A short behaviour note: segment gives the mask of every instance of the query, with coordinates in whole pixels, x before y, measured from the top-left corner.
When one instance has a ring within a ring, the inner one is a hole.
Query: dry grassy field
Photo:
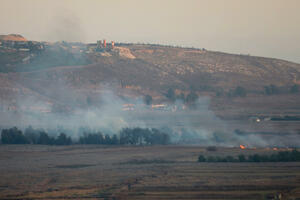
[[[248,149],[244,150],[237,148],[219,148],[215,151],[208,151],[204,148],[193,146],[162,146],[140,147],[126,147],[84,146],[62,146],[16,145],[0,145],[0,199],[274,199],[280,196],[284,199],[300,199],[300,163],[204,163],[197,163],[198,154],[211,155],[231,155],[261,153],[273,153],[273,149]]]

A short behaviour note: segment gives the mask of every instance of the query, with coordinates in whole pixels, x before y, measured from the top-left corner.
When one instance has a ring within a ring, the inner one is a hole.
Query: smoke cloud
[[[75,101],[69,101],[69,111],[58,112],[54,110],[55,103],[44,101],[33,97],[25,98],[18,98],[17,105],[21,110],[15,114],[5,115],[11,118],[11,124],[4,124],[1,122],[2,125],[16,126],[23,129],[31,125],[35,128],[41,128],[51,132],[57,133],[61,130],[71,136],[76,140],[86,130],[93,132],[100,131],[105,134],[116,134],[124,128],[133,128],[137,127],[146,128],[157,128],[171,136],[172,143],[177,144],[188,144],[208,146],[227,146],[231,147],[243,144],[249,147],[282,146],[299,146],[299,136],[295,134],[282,136],[278,135],[263,137],[265,136],[254,134],[247,134],[235,132],[228,127],[227,123],[216,116],[210,109],[210,101],[209,97],[199,97],[192,109],[188,109],[181,100],[174,103],[161,103],[165,107],[158,109],[154,109],[144,104],[142,97],[129,98],[125,98],[117,93],[117,89],[109,87],[102,87],[102,91],[94,101],[92,105],[78,106]],[[68,100],[77,98],[78,94],[64,84],[59,88],[64,88],[63,90],[50,87],[46,89],[55,90],[56,94],[60,99],[56,100]]]

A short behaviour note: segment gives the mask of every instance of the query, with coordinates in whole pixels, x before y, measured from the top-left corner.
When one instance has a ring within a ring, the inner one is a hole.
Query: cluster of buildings
[[[114,41],[108,42],[104,39],[102,40],[98,40],[97,43],[92,43],[87,45],[87,50],[91,52],[96,52],[94,51],[98,52],[109,51],[113,49],[114,49],[115,45],[115,42]]]
[[[111,43],[107,43],[105,39],[103,40],[98,40],[97,43],[97,49],[100,49],[98,50],[103,49],[113,49],[115,45],[114,41],[111,41]]]
[[[22,41],[4,40],[0,40],[0,49],[14,50],[16,51],[33,52],[40,52],[45,49],[45,47],[43,43],[32,41]]]

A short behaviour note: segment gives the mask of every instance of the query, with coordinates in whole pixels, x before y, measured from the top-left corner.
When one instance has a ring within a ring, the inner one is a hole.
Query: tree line
[[[31,127],[26,128],[24,132],[15,127],[7,129],[3,129],[1,132],[1,144],[29,144],[52,145],[60,145],[83,144],[92,144],[115,145],[163,145],[170,144],[170,137],[168,134],[161,131],[157,129],[139,128],[125,128],[121,130],[118,134],[108,135],[110,134],[104,134],[101,132],[83,132],[83,133],[78,140],[72,140],[72,138],[64,133],[61,133],[56,136],[49,135],[46,131],[42,130],[34,129]]]
[[[25,130],[24,135],[22,131],[15,127],[7,129],[3,129],[1,132],[1,140],[2,144],[31,144],[52,145],[69,145],[73,143],[71,137],[69,137],[64,133],[60,133],[57,137],[51,136],[43,130],[36,130],[30,127]]]
[[[299,94],[300,92],[300,90],[299,85],[295,84],[290,86],[280,87],[273,84],[268,85],[264,86],[263,90],[263,94],[268,95],[287,94]],[[215,93],[217,97],[225,96],[230,97],[246,97],[249,92],[247,89],[241,86],[237,86],[236,88],[232,89],[230,89],[227,93],[221,88],[216,89],[216,91]]]
[[[173,102],[177,100],[180,100],[187,104],[191,104],[195,103],[195,102],[198,98],[198,96],[196,92],[194,91],[188,92],[190,93],[186,95],[183,93],[179,93],[181,94],[176,95],[175,90],[173,88],[169,88],[166,94],[165,93],[166,98]]]
[[[281,151],[275,154],[267,155],[261,155],[257,154],[249,155],[248,156],[241,154],[237,156],[239,157],[227,156],[223,157],[215,156],[209,156],[199,155],[198,160],[198,162],[299,162],[300,160],[300,152],[296,150],[292,150],[294,151]]]

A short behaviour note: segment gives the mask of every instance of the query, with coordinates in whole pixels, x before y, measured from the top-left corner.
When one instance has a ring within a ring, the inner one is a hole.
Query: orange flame
[[[240,149],[245,149],[247,148],[243,145],[240,145]]]

